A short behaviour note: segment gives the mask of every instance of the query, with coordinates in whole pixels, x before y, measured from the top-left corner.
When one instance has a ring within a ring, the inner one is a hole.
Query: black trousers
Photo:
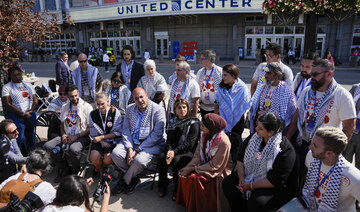
[[[235,186],[239,184],[238,176],[236,171],[235,171],[223,180],[222,185],[223,192],[227,199],[230,205],[232,212],[262,212],[275,211],[289,200],[280,193],[278,189],[274,188],[270,189],[255,189],[251,191],[251,195],[249,200],[247,200],[245,195],[240,192]]]
[[[168,152],[163,152],[159,155],[158,168],[159,174],[159,178],[158,187],[165,187],[165,190],[168,183],[167,173],[168,171],[168,167],[171,166],[173,173],[173,180],[175,185],[174,192],[178,191],[177,190],[178,180],[179,179],[178,172],[181,168],[185,167],[191,160],[193,156],[193,153],[189,152],[175,156],[169,166],[166,163],[166,153]]]

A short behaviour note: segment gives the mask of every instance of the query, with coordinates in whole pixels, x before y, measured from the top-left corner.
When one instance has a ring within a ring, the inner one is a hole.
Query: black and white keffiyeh
[[[335,79],[333,79],[330,85],[318,102],[314,112],[316,123],[315,121],[315,125],[313,129],[310,133],[309,139],[312,139],[318,127],[319,128],[324,122],[325,116],[329,107],[330,101],[330,100],[334,98],[335,94],[335,90],[339,87]],[[311,87],[305,94],[304,98],[299,107],[299,116],[297,124],[299,132],[299,136],[297,142],[300,143],[302,142],[301,138],[303,134],[303,129],[306,119],[307,111],[307,107],[312,99],[315,98],[314,95],[314,91]]]
[[[340,190],[341,184],[341,180],[344,167],[344,162],[345,158],[341,155],[340,155],[336,164],[334,168],[334,172],[331,174],[331,178],[326,190],[325,195],[322,199],[321,203],[319,204],[318,211],[321,212],[333,212],[337,211],[338,207],[338,198]],[[318,177],[319,172],[318,172],[321,162],[319,159],[314,159],[309,168],[306,179],[305,184],[302,191],[304,196],[314,195],[315,190],[318,183]]]
[[[270,137],[261,153],[260,149],[263,138],[256,133],[252,136],[246,149],[243,162],[244,162],[245,172],[245,182],[255,182],[266,178],[267,172],[272,169],[272,166],[276,157],[281,150],[280,145],[282,141],[282,133],[276,133]],[[261,154],[261,158],[258,157],[259,154]]]
[[[172,112],[173,105],[175,101],[174,96],[176,93],[176,91],[181,81],[180,80],[176,78],[173,83],[171,87],[171,89],[169,101],[168,108],[168,114],[170,115]],[[185,82],[183,86],[180,94],[180,98],[188,100],[188,98],[190,95],[190,77],[188,77]]]
[[[139,132],[139,140],[146,139],[150,133],[150,124],[153,105],[150,99],[147,107],[143,114],[143,118],[142,118],[140,127]],[[140,112],[137,106],[133,106],[135,107],[130,108],[128,112],[129,112],[129,120],[131,124],[130,125],[130,130],[132,134],[135,130],[138,117],[138,115]]]
[[[280,81],[279,83],[273,91],[271,103],[271,108],[267,112],[272,112],[278,115],[281,121],[285,126],[289,125],[292,117],[296,110],[295,95],[291,88],[284,81]],[[251,114],[250,128],[250,132],[254,132],[255,128],[255,119],[258,108],[264,106],[265,98],[271,86],[267,85],[268,84],[264,84],[259,86],[254,94],[252,105],[250,110]]]

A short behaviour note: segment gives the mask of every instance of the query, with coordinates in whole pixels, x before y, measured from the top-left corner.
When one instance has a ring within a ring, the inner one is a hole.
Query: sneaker
[[[133,193],[134,190],[136,186],[140,183],[140,179],[137,177],[136,177],[132,179],[130,185],[127,185],[124,192],[126,193],[124,194],[129,194]]]
[[[111,194],[114,195],[120,194],[120,193],[124,192],[126,186],[127,186],[124,180],[121,179],[117,185],[111,190]]]

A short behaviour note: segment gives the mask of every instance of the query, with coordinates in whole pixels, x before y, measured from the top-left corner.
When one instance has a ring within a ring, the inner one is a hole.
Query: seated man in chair
[[[70,85],[66,87],[65,93],[68,95],[69,102],[62,107],[61,115],[60,119],[61,123],[60,131],[62,136],[55,137],[55,138],[45,143],[43,147],[48,151],[52,151],[53,155],[53,160],[59,167],[60,172],[59,172],[57,177],[54,180],[55,183],[60,182],[61,178],[65,176],[70,173],[70,170],[67,161],[71,161],[71,173],[76,174],[77,174],[80,169],[80,158],[82,149],[90,144],[89,129],[89,115],[92,110],[92,106],[80,98],[78,88],[74,85]],[[67,152],[64,156],[68,156],[68,160],[59,152],[60,147]]]
[[[151,161],[155,155],[160,154],[165,144],[165,124],[166,120],[164,108],[148,99],[148,96],[143,88],[135,88],[132,94],[135,103],[127,107],[123,124],[122,133],[122,142],[118,144],[112,152],[111,157],[114,162],[124,173],[124,174],[117,186],[113,190],[112,194],[118,194],[124,191],[128,194],[132,193],[134,189],[139,182],[139,178],[137,177]]]

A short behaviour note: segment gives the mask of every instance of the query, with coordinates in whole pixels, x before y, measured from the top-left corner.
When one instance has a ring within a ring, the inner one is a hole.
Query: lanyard
[[[13,140],[10,142],[13,150],[13,153],[16,154],[15,152],[15,148],[14,143],[16,140]]]
[[[315,111],[316,105],[317,107],[316,98],[316,89],[314,92],[314,107],[313,111]]]
[[[70,102],[70,112],[71,118],[76,120],[77,116],[77,112],[78,112],[76,109],[75,118],[73,115],[72,109],[72,105]]]
[[[114,104],[117,97],[118,99],[119,88],[115,89],[116,91],[116,93],[115,93],[113,88],[111,91],[111,95],[112,101]]]
[[[125,74],[127,79],[130,77],[128,76],[130,71],[131,71],[133,63],[133,59],[127,67],[125,63],[125,68],[126,74]]]
[[[82,78],[83,78],[84,82],[87,82],[88,78],[87,80],[87,72],[86,70],[85,77],[84,76],[82,72],[80,70],[81,74]]]
[[[109,108],[107,108],[105,116],[105,120],[103,120],[102,115],[99,109],[99,112],[102,123],[104,131],[104,135],[105,134],[106,126],[106,122],[108,114]]]
[[[336,165],[336,163],[329,171],[319,184],[317,186],[315,189],[314,194],[318,189],[325,181],[332,173],[333,172]],[[320,176],[320,174],[321,166],[322,162],[320,160],[320,164],[318,172],[318,176],[317,183]]]
[[[205,88],[207,89],[207,86],[212,75],[214,68],[214,66],[213,66],[209,76],[205,84]],[[206,76],[206,70],[205,68],[204,77]]]
[[[302,80],[301,93],[303,91],[305,82],[305,79]],[[309,86],[311,83],[311,79],[309,82],[305,87]]]

